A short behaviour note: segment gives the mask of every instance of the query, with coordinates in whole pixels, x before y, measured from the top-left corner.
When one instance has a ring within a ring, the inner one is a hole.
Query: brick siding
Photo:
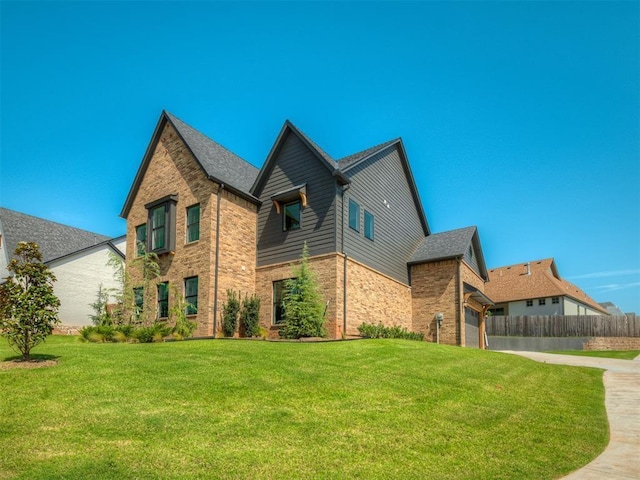
[[[613,350],[617,351],[640,350],[640,337],[595,337],[584,343],[583,350]]]

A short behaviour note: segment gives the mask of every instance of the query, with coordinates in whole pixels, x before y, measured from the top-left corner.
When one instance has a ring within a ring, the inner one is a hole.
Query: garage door
[[[467,307],[465,307],[465,346],[470,347],[479,348],[479,314],[478,312]]]

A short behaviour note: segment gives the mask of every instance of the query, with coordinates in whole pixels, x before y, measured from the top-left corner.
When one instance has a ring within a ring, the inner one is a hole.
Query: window
[[[199,240],[200,234],[200,205],[198,204],[187,208],[187,243],[194,242]]]
[[[364,212],[364,234],[367,239],[374,240],[374,216],[366,210]]]
[[[546,299],[540,299],[539,298],[538,303],[539,306],[547,304],[546,303]]]
[[[492,315],[497,316],[504,316],[504,307],[499,307],[497,308],[489,309],[489,313],[490,311]]]
[[[360,205],[351,199],[349,201],[349,227],[353,229],[358,232],[360,231]]]
[[[526,306],[529,307],[533,306],[533,300],[527,300],[526,302]]]
[[[286,280],[282,280],[273,282],[273,324],[282,324],[284,321],[284,307],[283,303],[284,297],[286,292],[285,285]]]
[[[146,234],[147,238],[147,251],[152,251],[157,254],[168,253],[175,250],[175,216],[176,204],[178,199],[177,195],[171,195],[146,205],[148,212],[147,230]]]
[[[147,224],[143,224],[136,227],[136,246],[137,256],[143,256],[146,250],[147,234]]]
[[[283,225],[283,230],[286,231],[298,229],[300,228],[301,212],[301,204],[299,200],[295,202],[289,203],[284,206]]]
[[[134,301],[135,309],[134,314],[136,319],[138,319],[142,313],[144,301],[144,291],[143,287],[136,287],[133,289],[134,295]]]
[[[157,285],[158,318],[168,318],[168,282],[164,282]]]
[[[152,249],[153,251],[165,248],[166,238],[166,205],[161,205],[151,210],[152,223],[151,221],[152,229]]]
[[[191,277],[185,279],[185,302],[187,303],[186,310],[186,315],[193,315],[197,314],[198,310],[198,277]]]
[[[552,304],[559,304],[559,297],[552,297]]]

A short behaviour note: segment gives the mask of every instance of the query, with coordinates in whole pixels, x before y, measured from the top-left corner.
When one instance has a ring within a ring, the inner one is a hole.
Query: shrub
[[[166,325],[162,323],[155,323],[154,325],[145,327],[140,327],[135,330],[135,338],[141,343],[147,343],[158,342],[162,341],[164,337],[168,336],[171,332],[171,328]]]
[[[240,320],[245,332],[246,337],[254,337],[260,335],[259,321],[260,299],[255,295],[250,296],[252,297],[245,296],[242,302],[242,307],[240,313]]]
[[[357,328],[363,338],[395,338],[420,341],[424,341],[424,334],[409,331],[404,327],[394,326],[390,327],[386,327],[381,323],[376,324],[370,323],[363,323]]]
[[[238,315],[240,308],[240,303],[238,298],[233,290],[227,290],[227,300],[223,306],[223,333],[225,337],[233,337],[238,326]]]

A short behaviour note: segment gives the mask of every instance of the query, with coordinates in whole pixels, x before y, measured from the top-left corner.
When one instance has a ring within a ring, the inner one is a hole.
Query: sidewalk
[[[550,354],[538,352],[512,351],[503,351],[503,353],[515,354],[544,363],[599,368],[604,369],[603,381],[605,389],[605,403],[610,429],[610,441],[604,452],[589,464],[563,478],[567,480],[640,480],[640,356],[633,360],[624,360],[582,356]]]

